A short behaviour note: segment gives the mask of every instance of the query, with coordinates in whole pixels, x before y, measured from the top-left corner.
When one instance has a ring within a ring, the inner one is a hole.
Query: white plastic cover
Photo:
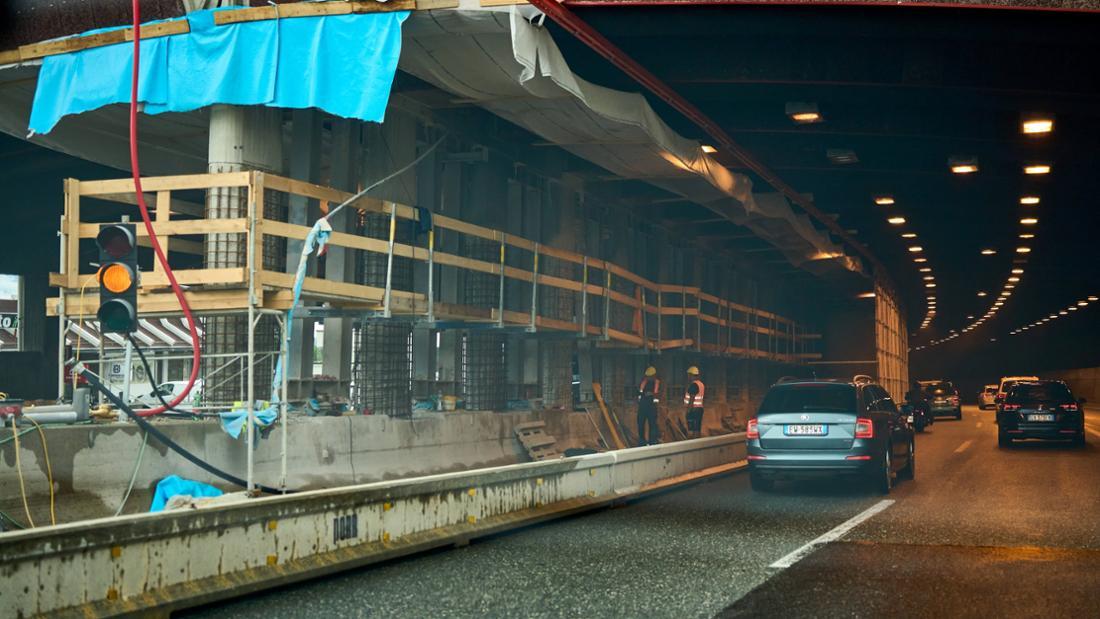
[[[700,144],[676,133],[660,119],[641,94],[618,91],[587,82],[572,71],[547,29],[537,25],[541,14],[530,7],[416,12],[405,24],[406,43],[398,67],[438,87],[474,103],[621,177],[640,179],[697,203],[748,228],[777,247],[791,263],[818,273],[838,269],[861,272],[860,261],[851,257],[825,233],[816,229],[807,216],[795,213],[781,194],[753,194],[751,181],[743,175],[734,174],[703,152]]]

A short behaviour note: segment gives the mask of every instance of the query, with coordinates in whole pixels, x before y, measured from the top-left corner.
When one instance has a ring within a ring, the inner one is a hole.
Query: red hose
[[[139,0],[132,0],[134,49],[133,50],[132,75],[129,127],[129,146],[132,171],[138,206],[147,232],[156,257],[164,271],[186,319],[192,343],[192,367],[188,382],[179,395],[166,406],[135,412],[142,417],[156,415],[176,406],[186,398],[197,380],[200,361],[200,345],[195,320],[188,303],[177,281],[156,235],[144,198],[139,169],[137,139],[137,107],[139,76],[140,45],[141,41]],[[162,205],[158,204],[158,208],[170,208],[167,204]]]

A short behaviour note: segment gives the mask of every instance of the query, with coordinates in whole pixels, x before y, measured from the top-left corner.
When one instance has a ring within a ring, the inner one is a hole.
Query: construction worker
[[[658,424],[657,404],[659,400],[661,381],[656,376],[657,372],[655,367],[651,366],[645,370],[645,376],[639,385],[638,399],[637,422],[639,446],[660,444],[660,430]],[[646,430],[648,424],[648,439]]]
[[[692,366],[687,369],[688,381],[683,400],[687,410],[685,417],[690,438],[699,438],[701,434],[705,386],[700,377],[700,372],[697,366]]]

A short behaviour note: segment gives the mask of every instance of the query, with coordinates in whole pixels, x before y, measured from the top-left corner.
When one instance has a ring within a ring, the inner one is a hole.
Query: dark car
[[[1039,439],[1071,440],[1076,445],[1085,445],[1084,409],[1085,399],[1076,399],[1064,382],[1053,380],[1018,381],[1011,387],[997,411],[998,439],[999,447],[1009,447],[1015,439]]]
[[[872,381],[858,380],[847,382],[820,380],[805,380],[776,384],[767,393],[755,417],[748,422],[747,447],[751,483],[754,490],[765,491],[772,489],[775,481],[830,476],[851,476],[867,480],[880,492],[889,493],[896,478],[912,479],[915,473],[914,434],[908,415],[900,411],[884,388]]]
[[[928,404],[931,416],[952,416],[958,419],[962,418],[961,403],[958,391],[950,381],[944,380],[928,380],[919,382],[925,392],[925,398]]]

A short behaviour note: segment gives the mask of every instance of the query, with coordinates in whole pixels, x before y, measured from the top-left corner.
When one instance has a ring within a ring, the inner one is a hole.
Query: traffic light
[[[97,313],[101,331],[105,333],[134,333],[138,328],[137,309],[137,298],[138,276],[136,235],[134,223],[102,224],[96,240],[99,250],[100,269],[98,275],[100,294],[100,306]]]

